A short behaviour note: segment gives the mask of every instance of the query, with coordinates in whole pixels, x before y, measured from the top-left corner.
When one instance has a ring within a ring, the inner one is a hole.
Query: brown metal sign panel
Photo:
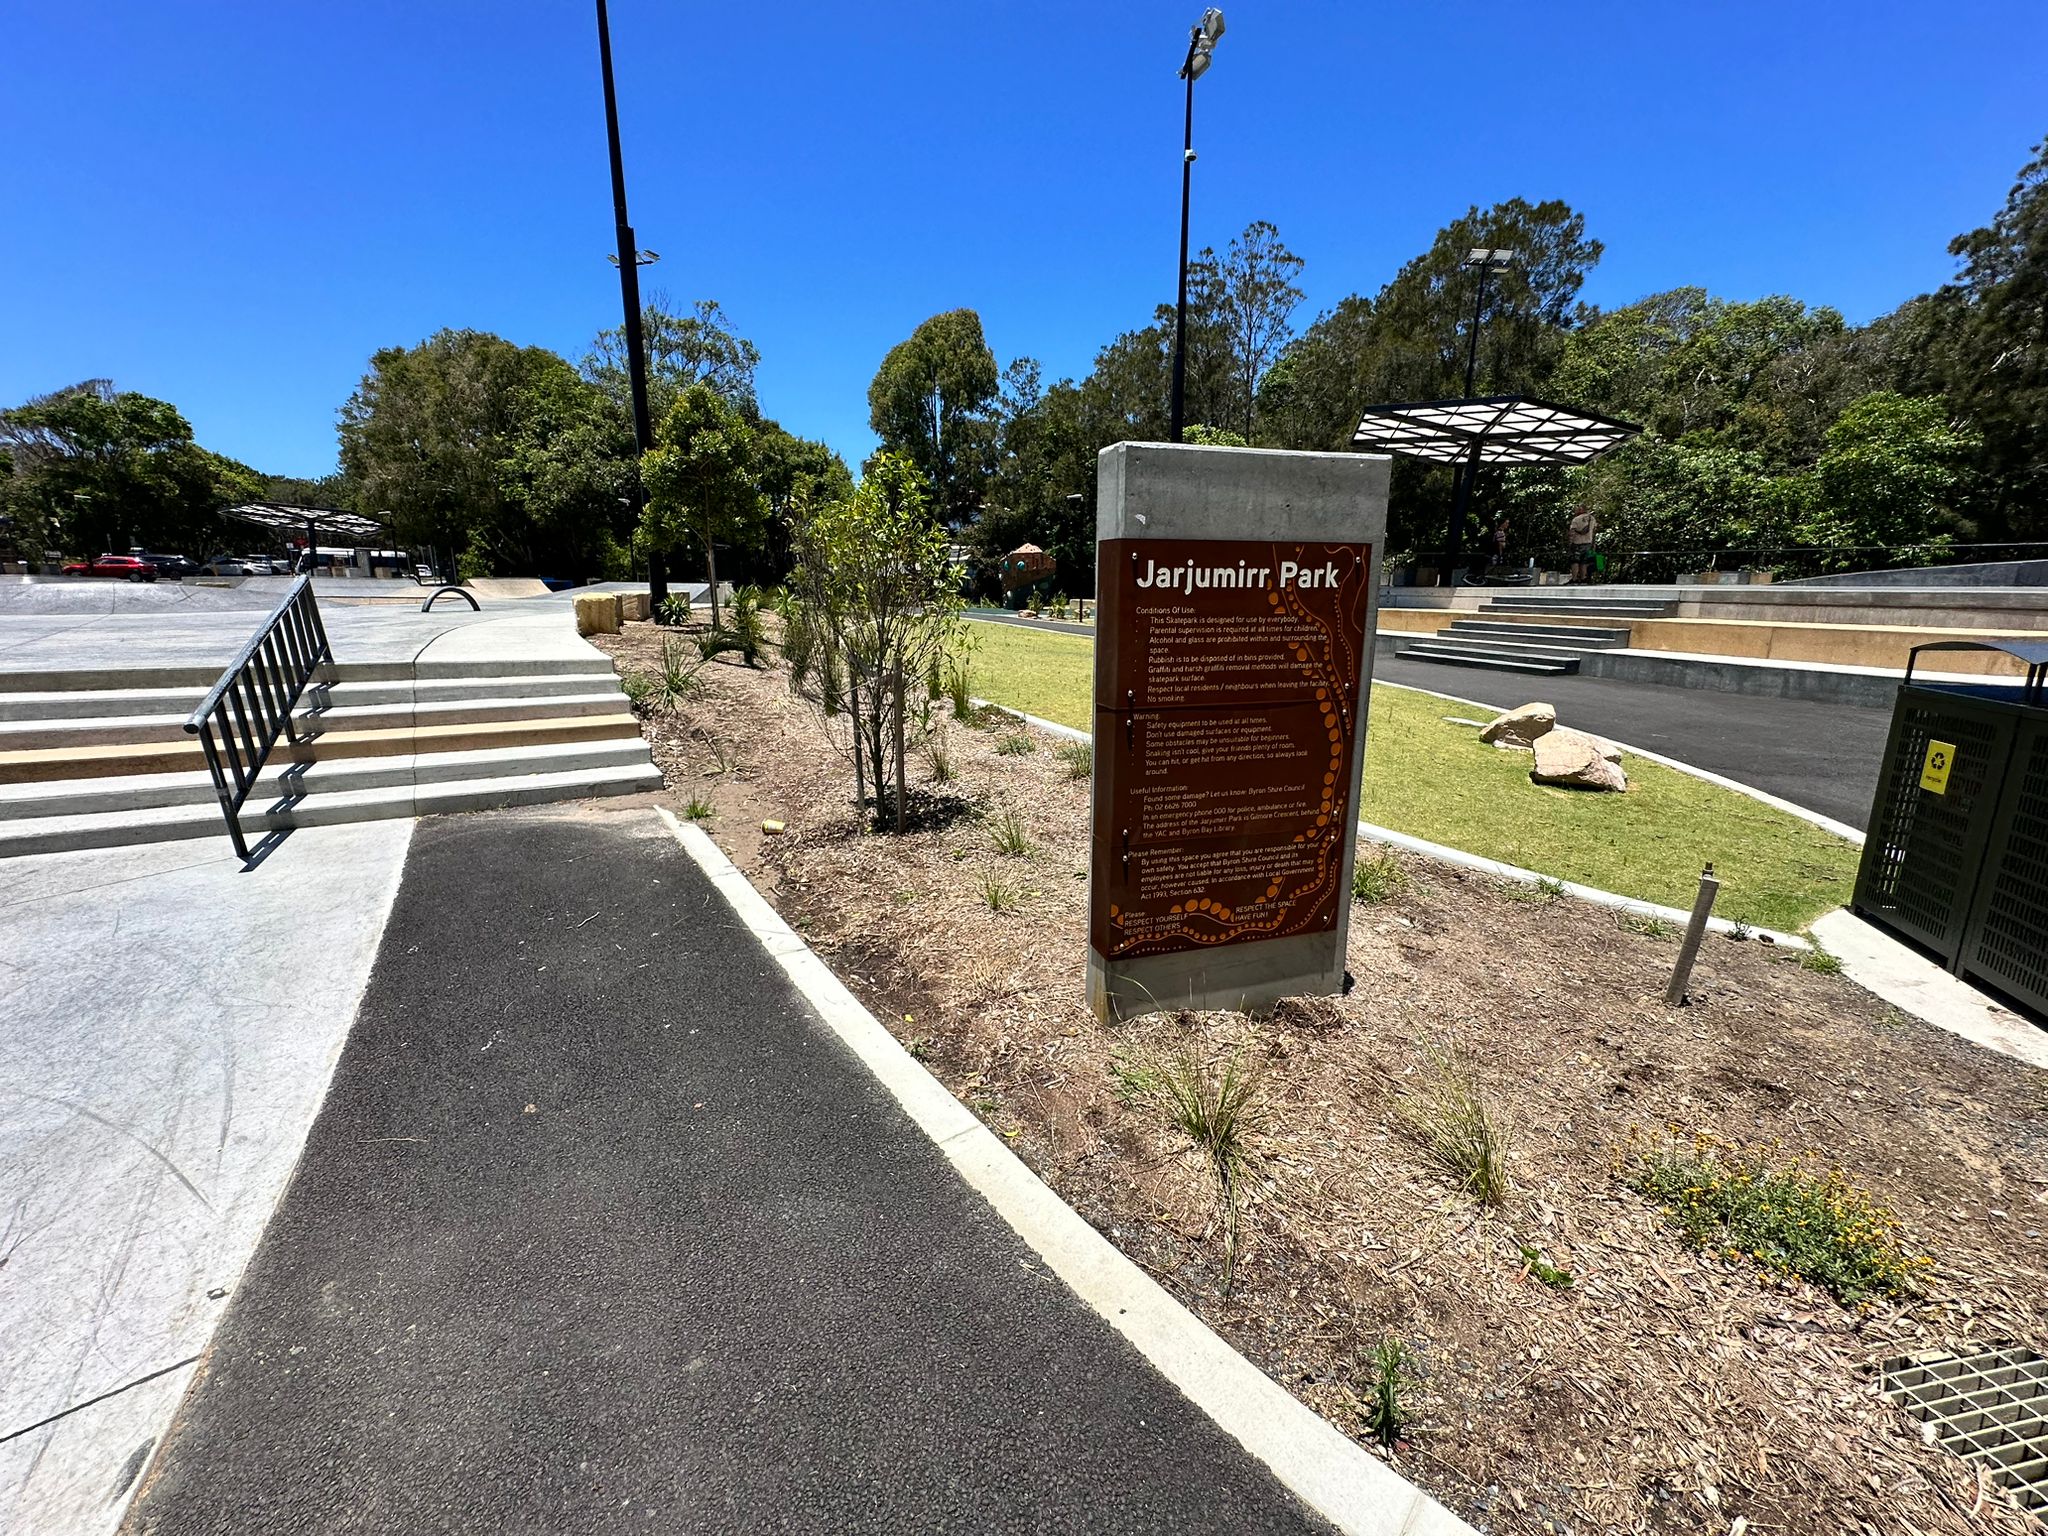
[[[1095,741],[1100,779],[1094,831],[1090,933],[1092,946],[1107,959],[1163,954],[1316,931],[1332,926],[1345,894],[1339,889],[1350,802],[1370,566],[1368,545],[1267,543],[1227,540],[1111,540],[1100,545],[1101,592]]]

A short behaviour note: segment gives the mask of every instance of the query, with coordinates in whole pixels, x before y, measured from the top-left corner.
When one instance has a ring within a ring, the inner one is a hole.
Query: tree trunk
[[[895,831],[900,836],[906,831],[905,782],[905,687],[902,667],[899,661],[893,671],[894,795]]]
[[[713,542],[708,536],[705,541],[707,558],[707,568],[709,587],[709,599],[712,621],[712,629],[715,634],[720,626],[720,614],[718,598],[718,582],[715,559],[715,547]]]
[[[847,659],[847,688],[849,708],[848,715],[853,737],[853,752],[856,775],[856,815],[864,815],[865,793],[865,734],[860,708],[860,697],[855,668],[849,655]]]

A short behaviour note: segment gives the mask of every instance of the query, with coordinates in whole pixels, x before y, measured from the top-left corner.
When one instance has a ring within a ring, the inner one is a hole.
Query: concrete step
[[[346,790],[257,806],[253,798],[240,817],[246,837],[292,828],[491,809],[552,801],[643,792],[661,788],[662,777],[651,761],[596,769],[494,776]],[[225,847],[226,829],[217,803],[0,821],[0,857],[218,836]]]
[[[587,657],[478,659],[452,661],[433,659],[365,663],[337,662],[322,665],[321,676],[328,681],[377,683],[541,676],[611,677],[616,674],[608,657],[594,652]],[[0,694],[188,689],[202,695],[219,679],[221,666],[180,666],[46,670],[13,670],[0,667]]]
[[[638,721],[628,710],[580,716],[557,716],[324,732],[315,743],[297,747],[282,739],[272,753],[272,765],[405,754],[494,749],[549,743],[639,737]],[[205,768],[197,738],[180,734],[176,740],[6,750],[0,748],[0,784],[62,779],[87,779],[117,775],[189,772]]]
[[[1630,632],[1624,629],[1607,629],[1594,626],[1549,625],[1540,623],[1525,623],[1503,620],[1457,620],[1438,633],[1438,637],[1453,636],[1464,638],[1554,642],[1581,649],[1598,648],[1624,648],[1630,643]]]
[[[1439,648],[1425,643],[1397,650],[1400,656],[1443,664],[1535,675],[1566,675],[1578,672],[1577,657],[1559,661],[1541,661]]]
[[[337,681],[313,685],[323,689],[326,703],[342,707],[413,702],[423,704],[473,699],[550,697],[598,691],[605,685],[606,673],[560,673],[394,681]],[[202,700],[211,684],[203,686],[117,689],[72,689],[32,692],[0,692],[0,722],[140,717],[166,715],[182,720]]]
[[[1518,656],[1533,660],[1577,661],[1586,648],[1541,641],[1505,640],[1490,636],[1482,637],[1461,636],[1445,632],[1428,638],[1424,643],[1436,650],[1485,655]]]
[[[1676,602],[1635,602],[1626,598],[1490,598],[1479,606],[1479,612],[1524,612],[1532,614],[1584,614],[1590,618],[1670,618],[1678,611]]]
[[[304,699],[297,715],[301,730],[324,733],[485,721],[631,712],[623,691],[614,686],[600,691],[533,697],[492,697],[306,708]],[[0,720],[0,752],[178,741],[185,739],[182,714],[157,713],[136,715],[27,720]]]
[[[272,761],[259,777],[250,799],[259,802],[286,794],[317,795],[466,779],[599,770],[647,763],[647,744],[636,736],[479,750],[369,757],[302,764]],[[216,793],[209,773],[198,771],[0,785],[0,821],[203,805],[218,814]]]

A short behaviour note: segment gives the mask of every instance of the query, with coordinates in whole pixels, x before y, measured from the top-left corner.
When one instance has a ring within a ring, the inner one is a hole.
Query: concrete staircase
[[[1542,676],[1576,674],[1585,650],[1626,647],[1629,631],[1586,625],[1551,625],[1483,619],[1457,621],[1434,635],[1397,643],[1396,655],[1444,664]]]
[[[327,664],[300,702],[297,719],[311,738],[298,746],[281,737],[240,818],[250,839],[290,828],[653,790],[662,782],[608,660],[594,656],[517,661]],[[58,673],[0,672],[0,857],[188,838],[227,838],[220,806],[197,743],[181,729],[218,674],[201,668]]]
[[[1477,611],[1484,616],[1505,618],[1526,617],[1538,619],[1559,616],[1604,618],[1612,620],[1669,618],[1677,616],[1679,604],[1674,600],[1664,600],[1575,596],[1568,589],[1557,596],[1541,596],[1531,592],[1490,598]]]

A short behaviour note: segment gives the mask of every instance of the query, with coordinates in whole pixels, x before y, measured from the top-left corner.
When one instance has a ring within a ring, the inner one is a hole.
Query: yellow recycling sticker
[[[1954,744],[1936,740],[1928,744],[1919,783],[1921,788],[1937,794],[1945,794],[1956,751]]]

